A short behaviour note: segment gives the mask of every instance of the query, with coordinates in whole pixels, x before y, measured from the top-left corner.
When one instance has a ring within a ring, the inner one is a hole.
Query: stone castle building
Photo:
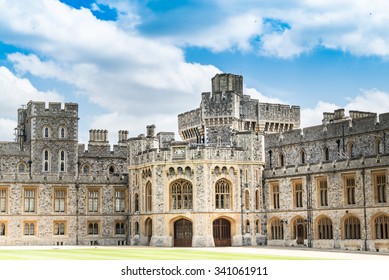
[[[258,245],[300,246],[378,251],[389,250],[388,165],[389,167],[387,132],[389,128],[389,115],[350,111],[348,118],[342,109],[324,114],[323,123],[318,126],[300,129],[300,108],[296,106],[262,103],[243,93],[243,77],[231,74],[218,74],[212,80],[212,92],[202,93],[200,108],[178,115],[180,140],[175,140],[175,133],[165,132],[156,133],[154,124],[147,126],[145,135],[129,138],[126,130],[118,132],[118,143],[111,148],[106,130],[90,130],[88,146],[78,143],[78,105],[73,103],[54,103],[30,102],[18,111],[17,142],[0,142],[0,245],[139,245],[162,246],[227,246]]]

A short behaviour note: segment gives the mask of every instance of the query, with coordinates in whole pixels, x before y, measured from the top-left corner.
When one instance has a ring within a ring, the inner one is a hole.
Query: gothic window
[[[136,235],[138,235],[140,230],[139,227],[139,223],[137,222],[135,222],[135,228],[134,226],[135,234]]]
[[[292,226],[293,226],[293,239],[299,239],[297,238],[307,239],[308,234],[307,233],[307,225],[306,221],[302,218],[296,218],[298,219],[294,219]]]
[[[245,231],[246,233],[250,233],[250,221],[248,220],[246,220],[245,225]]]
[[[171,209],[174,210],[191,210],[193,201],[192,200],[193,193],[192,189],[192,185],[189,181],[183,180],[175,180],[171,185],[170,189],[171,205]]]
[[[216,182],[215,189],[215,208],[218,209],[230,209],[231,201],[231,189],[229,184],[225,179],[221,179]]]
[[[37,190],[36,189],[26,188],[24,190],[24,198],[23,196],[24,202],[24,212],[28,212],[31,213],[36,212],[36,203],[37,203],[36,199],[37,195],[36,194]]]
[[[8,195],[7,188],[0,188],[0,213],[6,213],[7,211]]]
[[[67,190],[65,189],[54,189],[54,212],[58,213],[62,213],[66,211],[66,202]]]
[[[357,217],[353,216],[350,216],[344,220],[343,227],[344,235],[344,239],[361,239],[361,230],[360,221]]]
[[[374,235],[375,239],[389,239],[389,216],[387,215],[382,214],[374,219]]]
[[[274,209],[279,209],[280,207],[280,195],[279,184],[278,182],[276,183],[271,183],[270,187],[272,207]]]
[[[354,153],[354,145],[351,141],[349,144],[348,142],[347,149],[347,154],[349,158],[353,158],[355,156]]]
[[[116,235],[121,234],[125,234],[125,222],[121,221],[120,222],[116,222],[115,225],[115,233]]]
[[[300,150],[299,155],[300,153],[300,160],[299,160],[302,165],[306,163],[306,155],[304,150],[302,150],[304,149]]]
[[[66,152],[62,150],[59,153],[59,171],[61,172],[65,172],[66,170]]]
[[[246,211],[250,210],[250,194],[249,190],[246,189],[244,193],[244,208]]]
[[[329,148],[326,146],[324,146],[323,149],[323,161],[329,161]]]
[[[58,236],[62,235],[65,235],[66,223],[67,222],[54,222],[54,235]]]
[[[377,172],[372,174],[373,176],[372,180],[374,192],[375,202],[378,203],[386,203],[387,201],[387,187],[386,176],[387,178],[386,172]]]
[[[48,126],[44,126],[46,127],[43,127],[43,138],[47,139],[50,138],[50,128]]]
[[[125,190],[118,189],[116,190],[115,191],[115,212],[125,212],[126,204],[126,194]]]
[[[109,174],[114,174],[115,172],[115,166],[114,165],[110,165],[109,168]]]
[[[149,181],[146,185],[145,190],[146,198],[145,202],[146,200],[146,212],[151,212],[152,210],[152,186],[150,182]]]
[[[48,151],[47,149],[43,151],[43,171],[45,172],[49,172],[50,170],[50,162],[51,162],[50,158],[50,154],[49,149]]]
[[[328,206],[328,187],[327,178],[319,178],[318,180],[317,178],[318,194],[318,200],[319,204],[321,207]]]
[[[24,235],[27,236],[32,236],[36,235],[35,228],[36,230],[36,222],[24,222]]]
[[[134,197],[134,207],[135,213],[139,212],[139,195],[136,193]]]
[[[89,164],[85,164],[81,167],[83,168],[81,169],[83,174],[90,174],[91,172],[91,168]]]
[[[6,222],[4,222],[0,221],[0,236],[5,236],[6,234]]]
[[[95,188],[90,188],[92,189],[88,189],[88,212],[92,213],[96,213],[99,212],[100,206],[100,190]]]
[[[345,203],[348,205],[352,205],[356,204],[356,200],[355,193],[356,189],[355,180],[355,175],[347,175],[343,177],[344,190],[345,196]]]
[[[258,190],[256,190],[255,195],[255,208],[256,210],[260,210],[260,191]]]
[[[27,171],[27,167],[25,163],[24,162],[20,162],[19,164],[18,162],[17,169],[18,173],[25,173]]]
[[[321,240],[326,239],[333,239],[333,228],[331,219],[327,217],[321,217],[317,222],[317,239]]]
[[[293,193],[294,197],[293,200],[294,206],[295,208],[299,208],[303,207],[303,192],[302,181],[298,180],[299,181],[293,181],[292,183],[293,189]]]
[[[382,154],[382,150],[381,145],[382,147],[381,140],[382,139],[378,138],[375,141],[375,154],[377,155]]]
[[[88,235],[98,235],[99,233],[99,223],[95,221],[88,222]]]
[[[270,222],[270,226],[269,239],[272,240],[283,240],[284,238],[283,227],[283,223],[279,218],[275,218]]]
[[[278,160],[279,158],[279,166],[281,167],[285,166],[285,160],[284,155],[281,151],[279,154]]]
[[[65,139],[67,135],[67,132],[66,127],[62,126],[59,128],[59,138],[61,139]]]
[[[255,231],[258,235],[260,232],[260,221],[258,218],[256,221]]]

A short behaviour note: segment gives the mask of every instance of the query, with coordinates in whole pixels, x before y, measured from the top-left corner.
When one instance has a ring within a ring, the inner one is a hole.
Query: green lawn
[[[40,249],[12,250],[0,249],[0,260],[311,260],[315,258],[307,258],[288,256],[262,255],[260,254],[217,252],[179,248],[145,248],[129,247],[123,248],[101,247],[95,247],[91,248],[62,248]]]

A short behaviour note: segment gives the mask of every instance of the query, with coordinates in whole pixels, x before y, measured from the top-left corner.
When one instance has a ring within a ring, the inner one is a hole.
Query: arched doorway
[[[152,236],[152,222],[151,218],[148,218],[145,223],[145,228],[147,240],[147,245],[150,245],[150,241]]]
[[[184,219],[178,219],[174,224],[174,246],[179,247],[191,247],[192,245],[192,222],[188,220]]]
[[[227,219],[222,218],[215,220],[213,223],[213,234],[215,246],[219,247],[220,246],[231,246],[231,225],[230,223]]]

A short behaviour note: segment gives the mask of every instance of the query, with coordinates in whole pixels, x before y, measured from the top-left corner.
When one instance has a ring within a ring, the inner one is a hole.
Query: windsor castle
[[[110,147],[107,130],[95,129],[89,131],[89,142],[85,145],[78,142],[78,105],[74,103],[55,103],[31,102],[18,110],[17,137],[16,142],[0,142],[0,245],[129,245],[210,247],[215,246],[297,246],[368,251],[389,251],[389,198],[388,191],[389,145],[389,113],[379,115],[369,112],[349,111],[347,115],[343,109],[324,113],[322,123],[312,127],[300,128],[300,108],[296,106],[263,103],[243,93],[243,76],[229,74],[217,74],[212,80],[212,91],[202,93],[199,108],[178,115],[178,127],[181,140],[176,140],[174,133],[164,132],[157,133],[154,125],[147,126],[144,134],[131,138],[126,130],[118,131],[118,143]]]

